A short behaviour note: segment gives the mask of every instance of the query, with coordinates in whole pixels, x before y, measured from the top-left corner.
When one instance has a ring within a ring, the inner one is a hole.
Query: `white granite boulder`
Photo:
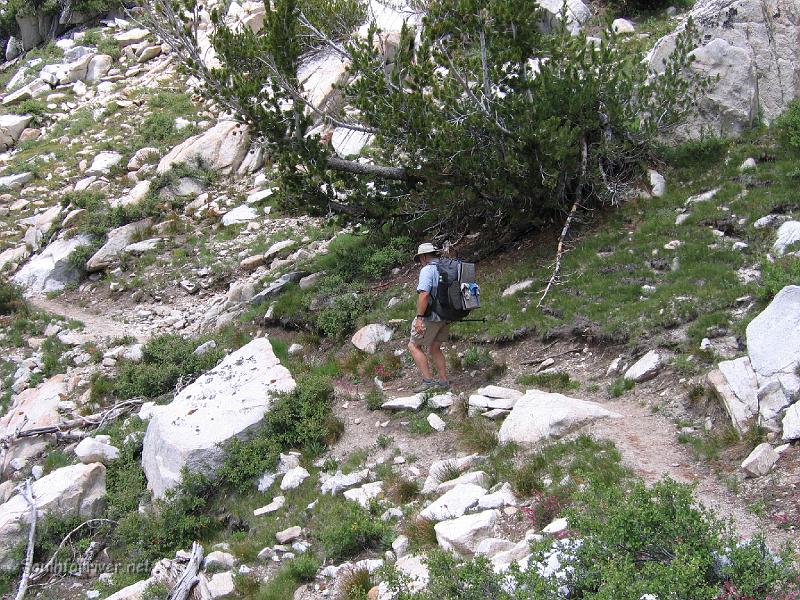
[[[4,151],[14,146],[19,139],[23,131],[28,125],[33,117],[29,115],[0,115],[0,151]]]
[[[800,49],[796,37],[800,19],[796,0],[768,0],[766,4],[744,0],[698,0],[688,15],[696,25],[700,46],[691,53],[695,59],[690,68],[694,72],[711,77],[711,85],[698,101],[696,111],[689,116],[679,133],[679,138],[699,138],[704,131],[712,131],[723,137],[740,134],[760,119],[769,122],[785,111],[789,104],[800,93],[795,66],[800,60]],[[675,31],[657,41],[648,58],[650,68],[663,73],[665,59],[675,47],[677,35],[685,29],[687,19],[681,19]]]
[[[746,423],[758,414],[757,381],[749,357],[741,357],[734,360],[720,362],[717,369],[710,372],[707,377],[708,381],[722,401],[729,415],[734,426],[740,431],[744,431],[747,427]]]
[[[456,519],[443,521],[436,524],[434,528],[438,544],[444,550],[453,552],[463,557],[472,557],[483,539],[491,536],[492,529],[498,518],[499,514],[498,510],[488,510],[474,514],[463,516]]]
[[[75,448],[75,454],[83,464],[100,463],[106,465],[119,457],[119,450],[104,439],[88,437],[82,440]]]
[[[391,338],[393,334],[393,330],[385,325],[379,324],[370,324],[361,328],[352,336],[351,341],[356,348],[370,354],[374,354],[380,344],[388,342]]]
[[[477,505],[478,501],[486,494],[486,490],[481,486],[470,484],[462,484],[454,487],[420,512],[420,516],[425,519],[433,521],[440,521],[457,518],[463,516],[467,510]]]
[[[165,491],[179,483],[182,469],[210,474],[219,467],[223,454],[220,444],[234,437],[246,437],[253,428],[259,425],[270,408],[277,393],[293,390],[296,384],[289,371],[281,365],[267,338],[257,338],[228,356],[216,367],[179,392],[170,404],[156,408],[148,426],[144,441],[142,464],[148,480],[148,486],[157,497],[162,497]]]
[[[766,378],[783,373],[794,373],[800,365],[800,285],[785,286],[764,310],[751,321],[746,330],[748,352],[753,369],[760,378]]]
[[[755,448],[742,463],[741,467],[749,477],[759,477],[767,474],[778,460],[779,455],[772,447],[769,443],[762,443]]]
[[[42,253],[34,256],[14,275],[13,281],[31,292],[41,293],[60,291],[69,283],[80,281],[83,272],[70,261],[71,255],[82,246],[88,246],[91,242],[89,236],[81,235],[67,239],[58,239],[46,247]]]
[[[32,492],[39,515],[55,515],[63,517],[93,518],[99,516],[104,507],[106,491],[106,471],[104,466],[98,463],[86,465],[74,465],[61,468],[32,483]],[[30,507],[22,495],[18,494],[0,506],[0,569],[5,571],[16,570],[21,563],[21,555],[15,552],[18,545],[24,541],[28,534],[30,518]]]
[[[87,271],[92,272],[99,271],[109,267],[133,240],[142,233],[152,226],[153,221],[150,217],[143,220],[128,224],[112,230],[108,232],[106,243],[87,261],[86,266]]]
[[[157,173],[163,173],[169,170],[174,164],[183,163],[201,162],[214,170],[224,174],[230,174],[236,172],[248,151],[250,144],[250,136],[248,127],[233,121],[222,121],[204,133],[192,137],[177,146],[161,159],[157,168]]]
[[[59,374],[50,378],[35,388],[30,388],[21,392],[13,398],[13,402],[6,413],[0,420],[0,439],[15,433],[19,429],[30,429],[57,426],[61,420],[58,410],[59,403],[66,395],[65,375]],[[10,462],[15,459],[27,459],[35,456],[45,449],[50,442],[47,436],[36,436],[14,439],[4,454],[4,460],[0,467],[0,475],[6,472]]]
[[[662,367],[663,360],[660,354],[654,350],[650,350],[625,371],[623,378],[638,383],[646,381],[656,376]]]
[[[550,393],[537,390],[529,390],[516,404],[502,425],[498,434],[500,443],[515,442],[521,445],[530,446],[544,439],[559,437],[571,430],[589,422],[602,418],[622,418],[619,414],[608,410],[596,403],[582,400],[555,393]]]

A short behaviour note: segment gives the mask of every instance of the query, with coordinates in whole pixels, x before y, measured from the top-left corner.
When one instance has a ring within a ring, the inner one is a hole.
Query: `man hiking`
[[[412,323],[410,340],[408,347],[413,359],[423,378],[422,383],[415,391],[422,392],[437,389],[447,390],[450,386],[446,371],[446,361],[441,349],[441,344],[447,340],[449,331],[449,322],[443,320],[431,307],[438,291],[439,277],[437,266],[440,251],[432,243],[424,243],[419,246],[414,261],[422,264],[417,285],[418,296],[415,317]],[[429,349],[432,361],[438,373],[439,379],[434,378],[424,349]]]

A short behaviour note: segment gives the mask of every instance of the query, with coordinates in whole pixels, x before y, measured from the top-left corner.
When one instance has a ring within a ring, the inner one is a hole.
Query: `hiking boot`
[[[421,384],[412,390],[416,393],[422,393],[438,389],[438,383],[436,380],[423,378]]]
[[[436,382],[436,386],[440,389],[444,391],[449,391],[451,387],[451,384],[449,380],[440,380]]]

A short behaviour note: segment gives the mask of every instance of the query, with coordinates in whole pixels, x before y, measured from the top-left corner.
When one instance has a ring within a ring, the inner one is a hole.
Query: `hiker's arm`
[[[426,291],[420,291],[418,294],[417,306],[416,311],[416,316],[424,315],[427,311],[429,303],[430,293]]]

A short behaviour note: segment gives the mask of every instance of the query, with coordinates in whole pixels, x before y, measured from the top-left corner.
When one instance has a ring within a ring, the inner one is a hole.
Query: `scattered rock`
[[[227,226],[246,223],[252,221],[258,217],[256,210],[247,205],[241,205],[224,214],[222,218],[222,225]]]
[[[295,489],[301,485],[310,475],[308,471],[302,467],[298,466],[287,471],[282,480],[279,488],[284,491]]]
[[[276,533],[276,537],[277,541],[281,544],[285,544],[290,542],[298,538],[302,535],[302,528],[298,526],[294,526],[281,531]]]
[[[596,403],[577,399],[555,393],[549,393],[537,390],[530,390],[516,404],[500,429],[498,438],[501,443],[514,442],[523,445],[530,446],[541,440],[563,435],[570,430],[583,424],[601,418],[621,418],[621,415],[608,410]]]
[[[99,436],[94,438],[88,437],[83,439],[75,448],[75,454],[83,464],[100,463],[106,465],[119,457],[119,450],[115,447],[109,444],[105,439],[101,440]]]
[[[381,343],[385,343],[389,341],[393,334],[393,330],[381,324],[370,324],[361,328],[352,336],[351,341],[355,347],[369,354],[374,354]]]
[[[777,234],[777,238],[773,245],[772,249],[777,255],[782,256],[791,245],[800,242],[800,221],[785,221],[778,229]]]
[[[762,443],[755,448],[741,464],[741,468],[751,477],[759,477],[768,473],[779,458],[779,454],[775,451],[769,443]]]
[[[457,485],[420,512],[420,517],[433,521],[440,521],[457,518],[463,516],[467,510],[477,505],[479,499],[486,495],[486,491],[483,487],[471,484]]]
[[[634,24],[625,19],[619,18],[612,21],[612,30],[616,33],[622,35],[626,35],[635,33],[635,28]]]
[[[623,377],[628,380],[638,383],[646,381],[656,376],[662,367],[662,358],[660,354],[654,350],[651,350],[637,361],[624,373]]]
[[[472,515],[468,515],[452,520],[447,520],[436,524],[434,528],[436,535],[437,541],[441,548],[447,551],[451,551],[463,557],[469,557],[473,556],[481,540],[491,535],[491,531],[499,516],[499,512],[495,510],[487,510]]]
[[[385,410],[411,410],[415,411],[419,410],[425,401],[425,396],[421,392],[412,396],[396,398],[390,400],[382,404],[381,408]]]
[[[446,425],[445,421],[440,418],[437,414],[432,413],[427,417],[427,421],[432,428],[436,431],[440,432],[445,431]]]
[[[123,157],[120,153],[109,151],[105,151],[100,153],[96,156],[87,170],[85,175],[95,175],[99,176],[108,174],[110,170],[120,162]]]

